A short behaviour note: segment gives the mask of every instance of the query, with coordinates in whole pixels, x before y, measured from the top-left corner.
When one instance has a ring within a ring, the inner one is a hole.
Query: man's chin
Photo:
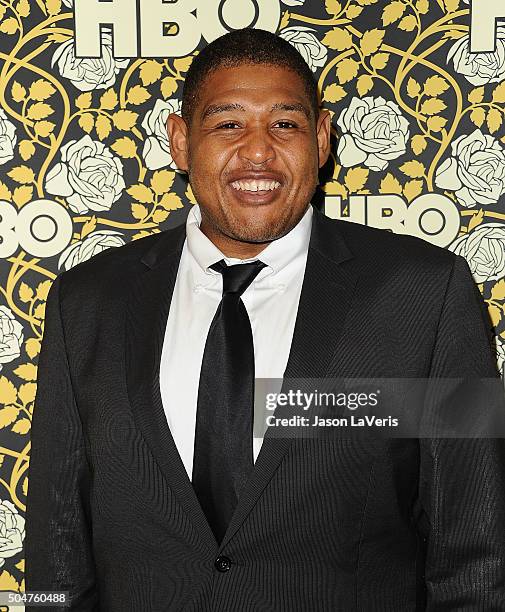
[[[279,235],[264,234],[246,235],[241,234],[239,235],[230,235],[230,237],[237,241],[242,243],[257,244],[267,244],[280,237]]]
[[[226,233],[229,237],[240,242],[258,244],[271,242],[287,234],[292,228],[291,226],[287,227],[285,222],[279,220],[277,223],[273,222],[260,225],[256,225],[252,223],[245,222],[238,225],[234,223],[233,227],[229,227]]]

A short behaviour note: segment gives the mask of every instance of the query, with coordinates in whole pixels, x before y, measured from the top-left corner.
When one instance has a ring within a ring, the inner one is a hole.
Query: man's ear
[[[317,121],[317,135],[319,158],[319,169],[326,163],[330,154],[331,146],[331,116],[328,110],[322,110]]]
[[[188,170],[188,150],[189,146],[188,135],[188,129],[186,123],[180,115],[171,112],[167,119],[167,131],[169,140],[171,156],[180,170],[187,172]]]

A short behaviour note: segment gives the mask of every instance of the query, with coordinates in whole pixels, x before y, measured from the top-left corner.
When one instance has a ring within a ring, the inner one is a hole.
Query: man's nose
[[[238,154],[241,159],[246,160],[254,164],[262,164],[275,158],[275,152],[272,141],[272,138],[268,130],[258,127],[248,129],[243,138],[240,144]]]

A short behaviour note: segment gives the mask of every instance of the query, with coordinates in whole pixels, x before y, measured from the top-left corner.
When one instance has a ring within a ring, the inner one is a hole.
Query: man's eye
[[[224,123],[217,126],[217,129],[232,129],[237,126],[238,126],[238,124],[234,122],[226,122],[228,123]]]
[[[281,128],[282,129],[284,129],[296,127],[297,126],[293,123],[288,121],[279,121],[274,125]]]

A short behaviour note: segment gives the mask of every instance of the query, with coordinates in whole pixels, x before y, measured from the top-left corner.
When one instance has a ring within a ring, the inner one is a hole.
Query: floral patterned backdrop
[[[49,288],[56,275],[102,251],[182,223],[194,199],[182,173],[174,166],[165,129],[167,114],[180,111],[181,89],[192,57],[123,59],[114,57],[111,30],[102,29],[102,58],[77,58],[74,46],[73,0],[0,0],[0,433],[0,590],[24,590],[24,519],[30,446],[29,433],[36,387],[37,361],[44,328],[44,307]],[[323,196],[340,196],[344,209],[351,196],[377,194],[399,195],[409,204],[424,194],[443,194],[457,209],[460,221],[459,235],[446,247],[466,257],[486,301],[495,327],[498,366],[503,374],[505,361],[505,119],[505,20],[498,21],[494,52],[470,53],[470,6],[467,0],[283,0],[277,32],[301,52],[319,83],[323,105],[332,112],[335,148],[324,171]]]

